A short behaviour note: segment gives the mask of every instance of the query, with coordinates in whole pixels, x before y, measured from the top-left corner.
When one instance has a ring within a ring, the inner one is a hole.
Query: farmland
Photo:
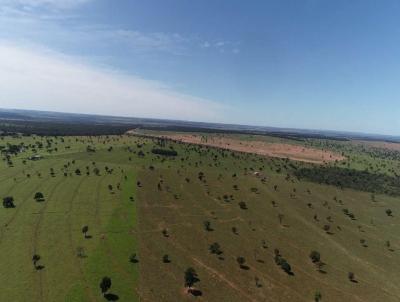
[[[13,197],[15,207],[2,208],[0,212],[1,280],[4,289],[0,292],[0,301],[304,301],[311,301],[320,296],[323,301],[398,301],[400,296],[400,275],[397,268],[400,263],[400,239],[398,179],[400,171],[397,149],[364,142],[309,139],[302,141],[241,135],[230,138],[247,143],[261,140],[270,144],[278,143],[338,154],[336,160],[315,163],[262,154],[221,147],[220,143],[213,146],[140,135],[88,136],[28,136],[14,135],[1,137],[3,163],[0,167],[0,198]],[[184,273],[192,267],[198,276],[190,283],[191,293],[185,287]],[[99,284],[105,275],[113,281],[111,287],[102,296]],[[43,200],[33,199],[38,192],[43,193]],[[319,258],[309,257],[312,251],[318,252]],[[41,257],[37,262],[32,261],[34,254]],[[352,183],[340,181],[348,176]]]

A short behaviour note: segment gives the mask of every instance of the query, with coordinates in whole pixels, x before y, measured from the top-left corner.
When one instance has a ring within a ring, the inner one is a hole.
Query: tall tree
[[[198,276],[194,268],[190,267],[185,271],[184,276],[184,282],[185,287],[190,288],[197,282],[199,281]]]
[[[87,238],[87,233],[89,229],[90,228],[86,225],[82,227],[82,233],[83,233],[85,238]]]
[[[111,283],[111,278],[110,278],[106,276],[107,277],[103,277],[101,281],[99,286],[100,286],[101,291],[104,296],[106,292],[107,294],[107,291],[111,288],[112,282]]]

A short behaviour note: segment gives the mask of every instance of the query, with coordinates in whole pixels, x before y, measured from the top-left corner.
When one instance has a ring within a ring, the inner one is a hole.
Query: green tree
[[[240,268],[244,268],[244,266],[246,262],[245,258],[241,256],[238,256],[240,257],[236,257],[238,258],[236,259],[240,267]]]
[[[40,255],[36,254],[35,253],[32,257],[32,261],[35,268],[36,269],[40,268],[39,267],[37,264],[40,259],[41,259]]]
[[[320,292],[318,291],[316,291],[314,297],[314,301],[316,302],[320,302],[322,300],[322,296]]]
[[[245,202],[244,201],[240,201],[242,202],[239,202],[239,206],[241,209],[246,210],[247,208],[247,206]]]
[[[137,257],[136,253],[135,253],[131,255],[129,259],[131,263],[138,263],[139,261],[137,258]]]
[[[190,267],[185,271],[184,276],[184,286],[188,288],[191,288],[195,283],[199,281],[198,276],[195,270],[191,267]]]
[[[14,202],[14,198],[12,196],[8,196],[3,198],[3,207],[6,208],[14,208],[15,206]]]
[[[320,254],[319,252],[314,250],[313,252],[312,250],[309,256],[313,263],[314,263],[320,262]]]
[[[210,253],[218,255],[221,255],[223,253],[220,248],[220,245],[216,242],[212,244],[211,244],[209,248],[210,252]]]
[[[290,265],[285,259],[281,258],[281,262],[280,265],[283,270],[288,274],[292,274],[291,267]]]
[[[41,192],[36,192],[34,196],[34,199],[39,202],[40,201],[44,201],[44,194]]]
[[[108,292],[107,291],[111,288],[112,282],[111,283],[111,278],[107,277],[103,277],[101,281],[99,286],[100,286],[101,291],[103,295],[106,295],[104,294]]]
[[[83,233],[85,238],[87,238],[87,233],[89,229],[90,228],[86,225],[82,227],[82,233]]]
[[[203,224],[206,231],[212,231],[213,229],[211,227],[211,223],[208,221],[204,221],[204,223]]]

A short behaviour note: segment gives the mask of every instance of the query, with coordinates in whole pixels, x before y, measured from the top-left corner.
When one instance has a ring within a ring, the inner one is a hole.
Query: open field
[[[400,263],[400,201],[397,188],[400,164],[394,152],[389,158],[366,147],[358,148],[351,142],[337,142],[316,140],[290,143],[265,136],[263,144],[288,144],[297,148],[344,154],[343,161],[325,161],[323,165],[272,157],[205,145],[128,135],[114,136],[71,137],[1,136],[3,162],[0,167],[0,197],[13,196],[15,207],[0,209],[0,252],[2,261],[0,301],[291,301],[312,301],[317,293],[321,293],[323,301],[400,301],[400,275],[397,268]],[[354,181],[350,187],[325,184],[326,180],[319,177],[324,168],[333,180],[347,170]],[[195,268],[199,280],[192,285],[202,296],[195,297],[184,288],[184,273],[190,267]],[[110,277],[113,283],[106,296],[101,295],[99,284],[104,275]],[[236,136],[243,146],[255,145],[253,136]],[[317,251],[321,258],[314,262],[309,258],[311,251]],[[35,192],[43,193],[45,201],[35,201]],[[34,265],[31,258],[36,253],[41,259]],[[28,159],[37,153],[43,157],[37,160]],[[88,228],[87,237],[81,231],[86,224]],[[283,260],[291,266],[284,271]],[[315,177],[309,180],[307,170]],[[349,272],[355,273],[350,281]]]
[[[1,172],[2,179],[1,196],[14,196],[16,208],[2,210],[0,214],[1,223],[0,252],[5,261],[2,266],[1,281],[4,287],[0,294],[0,301],[95,301],[99,300],[98,277],[104,275],[110,275],[114,282],[113,290],[117,291],[121,300],[135,301],[137,297],[132,281],[136,280],[138,272],[135,266],[126,265],[126,259],[119,256],[125,253],[127,257],[136,250],[136,238],[131,235],[136,225],[136,209],[134,204],[129,201],[129,196],[134,195],[136,170],[128,166],[118,166],[113,164],[72,159],[61,152],[56,156],[45,155],[44,159],[22,164],[21,159],[27,157],[23,152],[13,160],[13,167],[2,167]],[[41,258],[40,263],[44,268],[40,270],[35,270],[31,260],[33,254],[39,254]],[[33,199],[35,192],[43,192],[45,199],[41,202],[37,202]],[[84,237],[81,230],[84,225],[89,225],[88,239]],[[115,188],[111,193],[107,186],[111,184],[115,187],[117,183],[121,184],[120,190]],[[115,171],[110,174],[105,172],[105,166]],[[84,251],[81,257],[77,256],[79,247]],[[100,170],[99,175],[92,173],[95,167]],[[81,175],[75,174],[76,168],[82,171]],[[79,148],[79,143],[73,142],[74,148]],[[54,169],[54,176],[50,176],[50,169]],[[90,175],[86,175],[86,171],[90,171]]]

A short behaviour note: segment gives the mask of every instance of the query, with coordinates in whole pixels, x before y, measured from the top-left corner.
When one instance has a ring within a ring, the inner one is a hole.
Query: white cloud
[[[227,108],[221,104],[205,99],[195,97],[180,93],[161,83],[122,73],[112,70],[107,70],[83,64],[75,59],[49,50],[18,46],[0,41],[0,107],[7,108],[48,110],[56,111],[103,114],[129,116],[192,120],[203,121],[221,121],[226,113]]]
[[[199,45],[203,48],[208,48],[212,45],[207,41],[206,41],[200,44],[202,45]]]
[[[134,50],[151,51],[162,51],[174,54],[184,54],[189,46],[190,42],[190,38],[186,38],[176,33],[172,33],[154,32],[146,33],[134,30],[127,30],[108,28],[93,28],[90,30],[81,30],[81,35],[91,36],[96,35],[98,40],[102,39],[107,41],[126,45]]]
[[[238,42],[223,40],[217,40],[211,43],[207,41],[200,44],[203,49],[206,48],[212,48],[220,53],[226,53],[226,52],[235,54],[235,55],[240,53],[240,51],[239,47],[240,43]]]
[[[184,36],[178,33],[157,31],[152,32],[129,28],[123,28],[108,24],[94,24],[87,21],[85,16],[81,15],[79,9],[74,9],[86,3],[95,2],[94,0],[0,0],[0,39],[19,41],[32,41],[39,44],[50,45],[54,48],[60,45],[72,48],[91,47],[94,51],[112,46],[129,52],[142,53],[156,52],[177,55],[194,56],[198,50],[207,49],[221,52],[228,51],[233,48],[238,48],[239,43],[230,41],[209,41],[195,34]]]
[[[93,0],[0,0],[0,5],[4,5],[12,7],[19,7],[20,9],[27,10],[42,7],[40,8],[59,9],[67,9],[76,7]]]

